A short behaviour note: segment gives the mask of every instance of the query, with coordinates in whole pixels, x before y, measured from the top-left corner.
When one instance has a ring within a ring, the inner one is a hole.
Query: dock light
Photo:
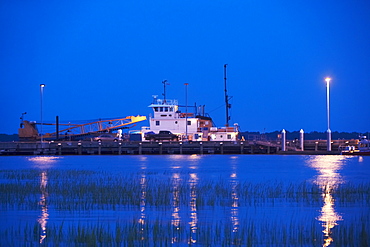
[[[327,86],[327,151],[331,151],[331,138],[330,121],[330,83],[331,79],[330,77],[326,77],[325,79]]]

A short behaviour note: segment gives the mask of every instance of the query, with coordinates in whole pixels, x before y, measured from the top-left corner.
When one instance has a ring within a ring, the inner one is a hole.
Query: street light
[[[186,104],[186,108],[185,123],[185,128],[186,132],[185,137],[187,142],[188,140],[188,83],[184,83],[184,84],[186,88],[185,92]]]
[[[41,145],[43,142],[43,90],[45,86],[45,84],[40,84],[40,118],[41,126],[40,130],[41,138]]]
[[[327,126],[327,151],[331,151],[331,138],[330,121],[330,83],[331,79],[330,77],[326,77],[325,80],[327,84]]]

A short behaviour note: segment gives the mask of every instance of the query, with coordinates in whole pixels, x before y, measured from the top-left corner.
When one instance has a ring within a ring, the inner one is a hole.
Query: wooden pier
[[[286,151],[281,151],[281,143],[277,142],[257,141],[218,142],[204,141],[206,142],[146,142],[135,141],[127,142],[107,142],[77,141],[32,142],[0,142],[0,155],[129,155],[155,155],[178,154],[198,154],[202,155],[211,154],[340,154],[339,147],[347,145],[356,145],[359,140],[341,140],[333,141],[332,146],[332,152],[326,152],[326,140],[310,141],[306,140],[304,144],[304,151],[299,149],[299,143],[292,141],[288,141],[286,147]]]

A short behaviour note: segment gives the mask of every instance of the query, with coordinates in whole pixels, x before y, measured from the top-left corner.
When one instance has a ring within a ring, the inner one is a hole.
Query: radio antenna
[[[224,64],[224,85],[225,97],[226,113],[226,122],[225,126],[228,127],[229,127],[229,122],[230,118],[229,114],[229,110],[231,107],[231,105],[229,103],[229,96],[227,94],[227,82],[226,84],[227,79],[226,75],[227,65],[229,64]]]

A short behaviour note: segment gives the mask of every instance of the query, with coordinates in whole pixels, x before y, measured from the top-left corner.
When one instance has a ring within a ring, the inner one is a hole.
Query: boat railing
[[[168,99],[156,99],[156,101],[152,104],[165,105],[178,105],[178,100]]]

